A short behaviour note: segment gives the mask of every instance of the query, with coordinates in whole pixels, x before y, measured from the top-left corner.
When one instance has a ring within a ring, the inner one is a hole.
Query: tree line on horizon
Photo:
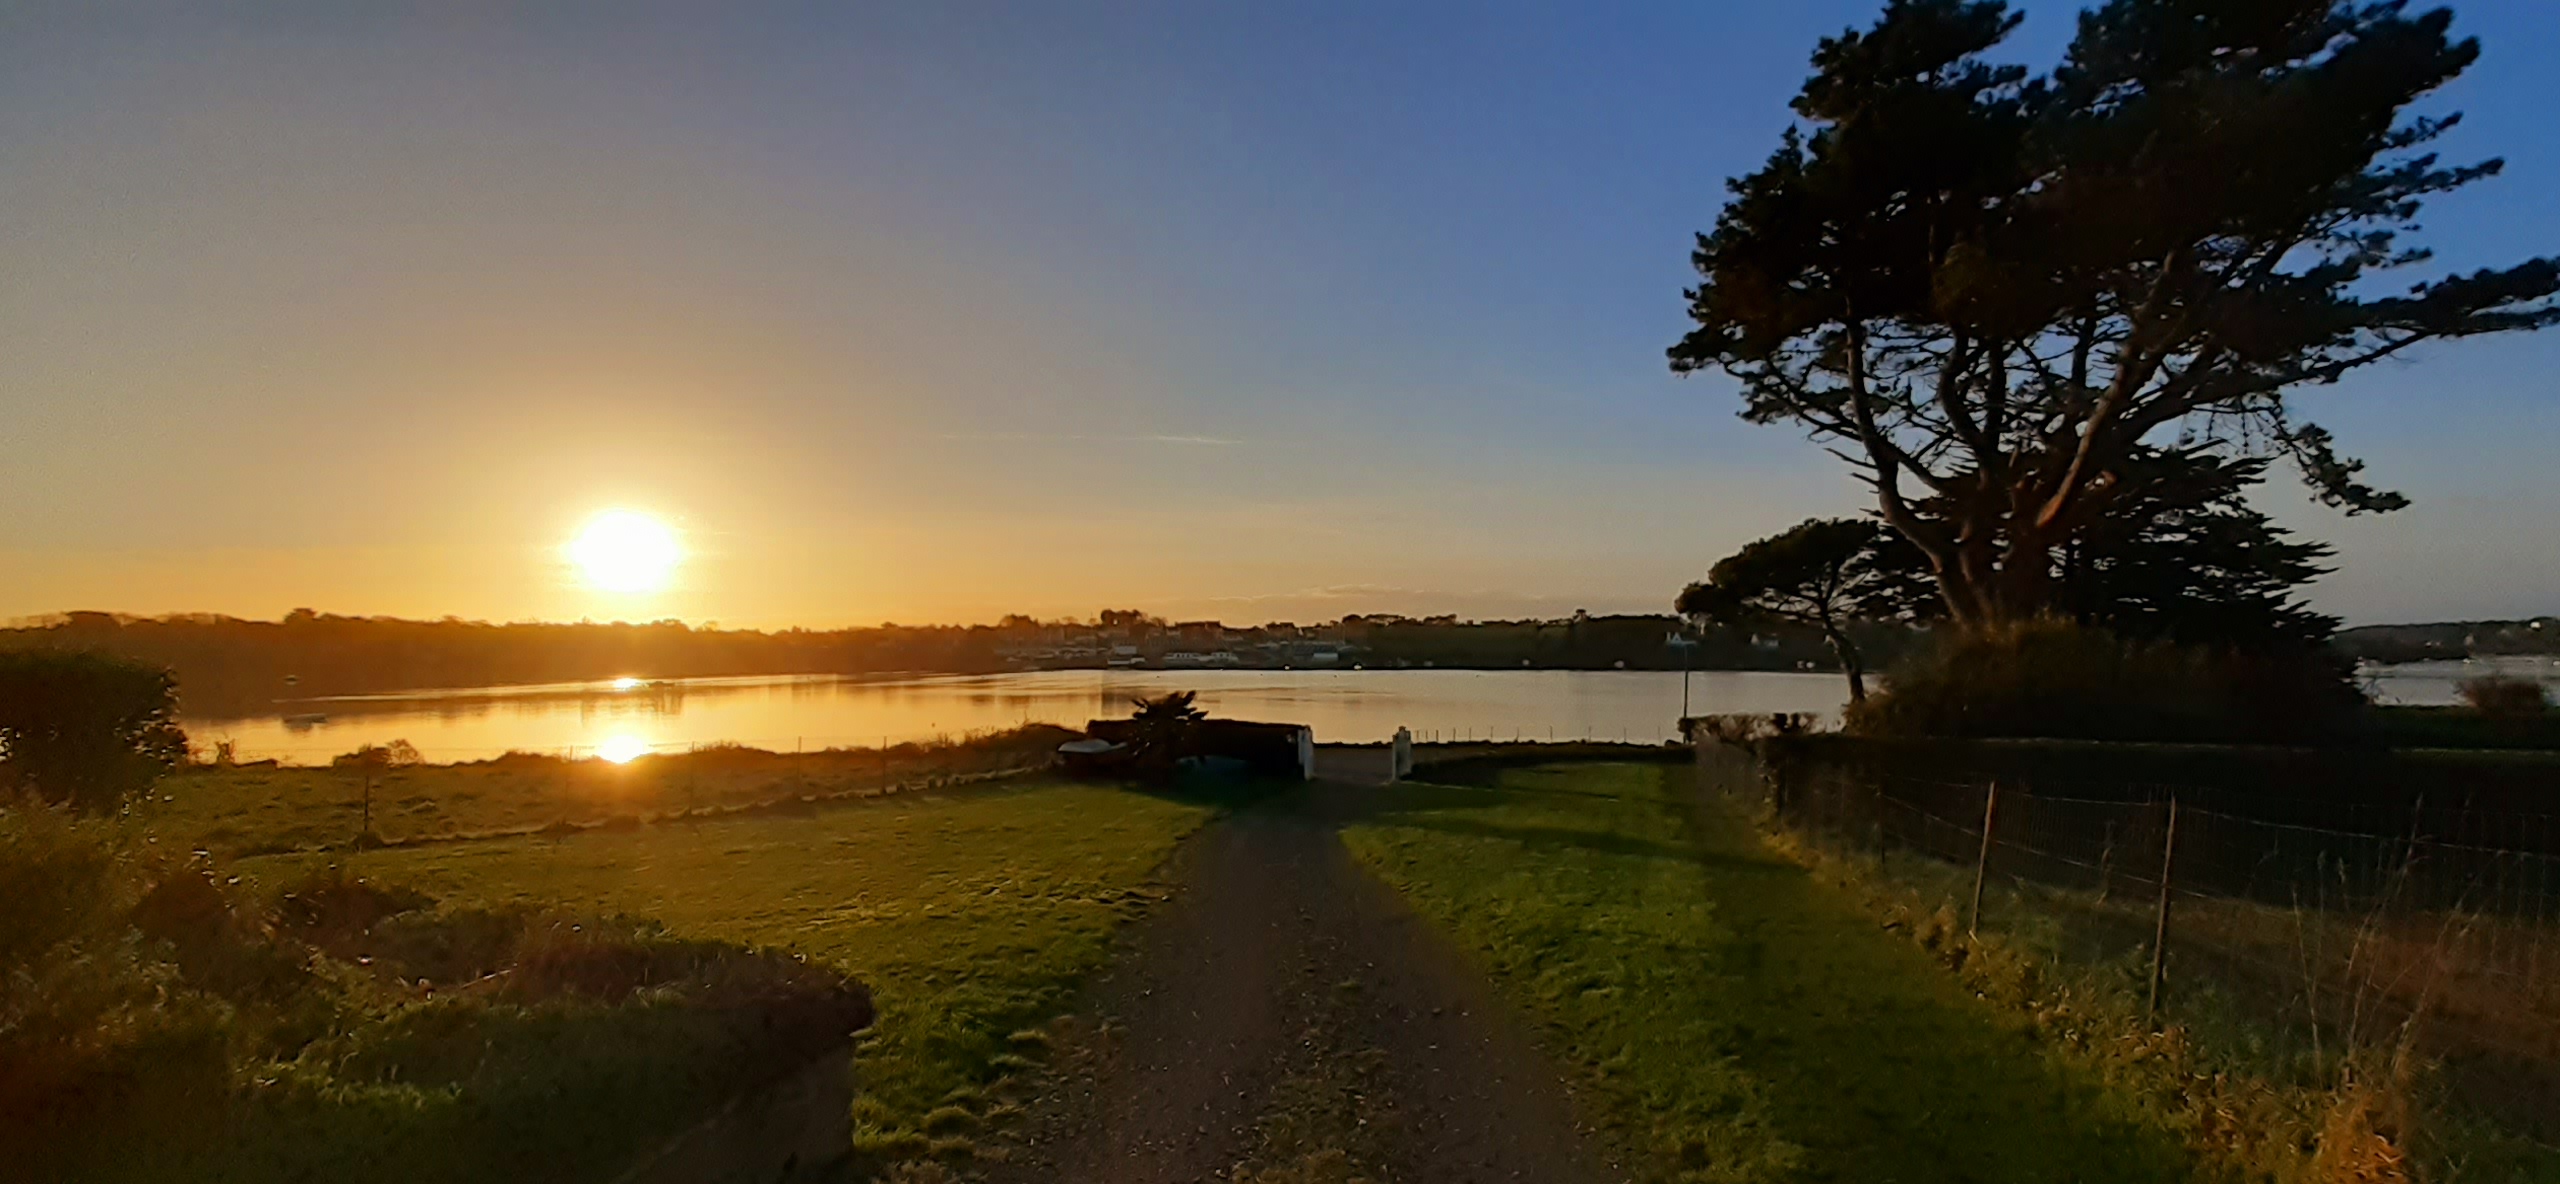
[[[1686,660],[1703,668],[1788,669],[1823,655],[1814,638],[1794,630],[1710,632],[1706,644],[1685,655],[1664,641],[1683,624],[1669,614],[1595,615],[1512,621],[1463,621],[1452,615],[1352,614],[1328,623],[1231,626],[1211,621],[1176,622],[1134,610],[1110,610],[1091,618],[1042,620],[1016,613],[993,624],[757,630],[698,627],[675,621],[643,623],[502,623],[332,615],[303,609],[271,622],[204,613],[145,617],[81,611],[0,628],[0,652],[47,650],[95,651],[173,672],[186,710],[193,715],[265,714],[294,699],[432,688],[582,682],[615,677],[674,678],[803,674],[990,673],[1023,667],[1022,653],[1045,642],[1082,637],[1141,642],[1153,648],[1214,649],[1276,639],[1325,641],[1352,655],[1342,665],[1674,669]]]

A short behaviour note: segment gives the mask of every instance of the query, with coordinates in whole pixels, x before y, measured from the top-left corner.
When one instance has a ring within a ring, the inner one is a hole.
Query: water
[[[2560,696],[2560,657],[2533,655],[2506,655],[2490,657],[2363,666],[2356,672],[2360,683],[2377,703],[2408,706],[2447,706],[2459,703],[2458,686],[2463,680],[2493,674],[2539,680]]]
[[[1035,722],[1079,726],[1093,718],[1125,715],[1131,698],[1191,688],[1216,716],[1308,724],[1324,742],[1381,742],[1403,725],[1423,739],[1596,739],[1656,742],[1672,738],[1681,707],[1681,675],[1675,672],[1393,670],[1389,671],[1068,671],[879,679],[832,676],[763,677],[499,687],[304,701],[292,707],[299,718],[188,719],[187,731],[200,750],[230,739],[238,758],[317,764],[364,744],[404,739],[438,762],[484,759],[511,750],[621,757],[726,741],[777,750],[857,747],[935,739]],[[1702,671],[1690,676],[1690,713],[1811,712],[1835,716],[1845,701],[1845,682],[1835,673]],[[2540,678],[2560,688],[2560,661],[2536,656],[2367,667],[2358,676],[2380,703],[2452,705],[2459,680],[2493,672]]]
[[[511,750],[621,757],[723,741],[783,751],[929,740],[1041,721],[1080,728],[1088,719],[1127,715],[1132,697],[1193,689],[1213,716],[1309,724],[1320,742],[1377,742],[1404,725],[1422,739],[1596,739],[1656,742],[1673,738],[1683,699],[1679,672],[1393,670],[1389,671],[1065,671],[878,679],[823,676],[704,679],[489,688],[301,701],[290,708],[296,717],[186,720],[186,729],[198,749],[229,739],[238,759],[313,764],[365,744],[404,738],[437,763],[483,759]],[[1839,712],[1846,683],[1835,673],[1701,671],[1690,676],[1690,712]]]

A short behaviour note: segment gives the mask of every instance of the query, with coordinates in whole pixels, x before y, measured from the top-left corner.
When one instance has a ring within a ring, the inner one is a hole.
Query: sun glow
[[[639,737],[628,735],[616,735],[605,740],[596,746],[595,755],[602,760],[616,764],[625,764],[651,751],[651,745]]]
[[[685,556],[675,531],[653,517],[628,510],[607,510],[590,519],[566,548],[567,557],[586,583],[601,590],[619,593],[647,593],[665,588]]]

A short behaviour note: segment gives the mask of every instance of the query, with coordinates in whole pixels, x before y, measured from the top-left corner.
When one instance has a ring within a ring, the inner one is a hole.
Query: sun
[[[607,738],[596,746],[595,755],[602,760],[614,764],[626,764],[652,751],[652,747],[647,741],[636,736],[621,734]]]
[[[566,546],[566,555],[586,583],[604,591],[620,593],[655,592],[666,587],[685,555],[675,530],[646,514],[620,509],[603,511],[589,520]]]

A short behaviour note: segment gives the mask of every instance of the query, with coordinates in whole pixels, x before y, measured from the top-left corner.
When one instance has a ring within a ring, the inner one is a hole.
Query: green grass
[[[2495,1031],[2510,1052],[2538,1056],[2550,1047],[2537,1000],[2516,980],[2467,967],[2459,945],[2443,947],[2445,917],[2430,926],[2331,918],[2230,899],[2188,899],[2177,909],[2169,981],[2157,1028],[2146,1015],[2152,905],[1992,877],[1985,894],[1979,936],[1962,933],[1973,869],[1902,849],[1887,853],[1790,828],[1770,841],[1855,898],[1888,928],[1933,953],[1966,988],[2037,1025],[2045,1045],[2085,1076],[2104,1077],[2181,1136],[2223,1177],[2284,1182],[2560,1180],[2560,1150],[2537,1144],[2453,1095],[2402,1023],[2405,1006],[2424,1006],[2429,1023],[2451,1018],[2476,1034]],[[2324,985],[2324,1034],[2316,1038],[2302,1026],[2303,958],[2348,948],[2340,968],[2361,982]],[[2474,1086],[2517,1091],[2508,1103],[2530,1102],[2532,1083],[2495,1075]]]
[[[2560,710],[2507,718],[2490,718],[2469,707],[2416,707],[2397,706],[2372,708],[2368,713],[2368,729],[2393,747],[2412,748],[2501,750],[2560,750]]]
[[[623,764],[522,753],[483,762],[398,768],[375,779],[371,821],[375,835],[392,843],[534,830],[555,824],[590,825],[740,808],[779,800],[863,796],[1045,762],[1066,732],[1043,725],[946,744],[909,744],[877,749],[779,753],[731,746],[648,756]],[[137,820],[163,843],[227,855],[347,848],[361,830],[363,782],[352,770],[292,766],[193,766],[163,780],[134,811]]]
[[[1973,996],[1917,945],[1882,930],[1854,898],[1765,848],[1745,818],[1694,806],[1686,767],[1585,765],[1498,771],[1488,787],[1411,784],[1386,791],[1384,813],[1344,835],[1354,852],[1487,963],[1501,989],[1546,1027],[1550,1044],[1587,1079],[1586,1103],[1652,1179],[1738,1184],[1806,1179],[1903,1183],[2187,1180],[2193,1170],[2178,1140],[2128,1096],[2079,1074],[2035,1041],[2022,1020]]]
[[[659,919],[675,933],[787,948],[849,972],[873,989],[879,1019],[857,1051],[856,1144],[874,1161],[912,1157],[967,1123],[942,1109],[983,1110],[983,1088],[1021,1063],[1018,1030],[1035,1027],[1063,1008],[1075,981],[1106,958],[1110,931],[1153,895],[1149,878],[1175,842],[1209,816],[1206,807],[1107,788],[1041,779],[993,787],[891,796],[850,804],[613,830],[327,855],[297,854],[243,860],[239,867],[255,879],[279,882],[333,859],[379,881],[417,886],[450,904],[522,902]]]

